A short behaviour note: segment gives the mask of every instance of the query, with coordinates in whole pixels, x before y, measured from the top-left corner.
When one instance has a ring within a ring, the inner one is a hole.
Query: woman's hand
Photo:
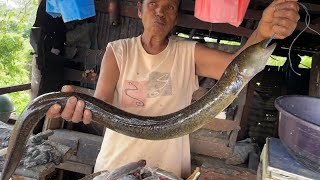
[[[258,26],[257,31],[262,38],[265,39],[270,38],[274,33],[276,39],[283,39],[291,35],[295,29],[297,25],[297,23],[300,18],[299,13],[298,15],[299,10],[299,6],[298,5],[297,0],[274,0],[264,11],[261,19]]]
[[[85,109],[85,105],[84,101],[80,100],[77,100],[77,98],[73,96],[68,99],[68,100],[65,107],[61,113],[61,107],[59,104],[55,104],[49,108],[49,109],[45,115],[49,118],[56,118],[61,117],[67,121],[71,121],[75,123],[79,123],[79,122],[83,121],[84,124],[88,124],[91,122],[92,118],[92,114],[90,110]],[[74,92],[74,90],[72,86],[66,85],[67,86],[63,86],[61,91],[64,92]]]

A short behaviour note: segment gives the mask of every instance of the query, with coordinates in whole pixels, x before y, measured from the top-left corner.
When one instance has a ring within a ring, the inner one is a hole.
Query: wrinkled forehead
[[[178,5],[181,3],[181,0],[156,0],[159,1],[168,1],[174,3]],[[148,2],[149,1],[153,1],[151,0],[140,0],[141,3]]]

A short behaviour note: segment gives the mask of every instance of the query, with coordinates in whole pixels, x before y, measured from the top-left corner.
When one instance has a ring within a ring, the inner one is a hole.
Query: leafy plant
[[[29,35],[30,29],[34,21],[36,13],[37,3],[35,0],[26,2],[17,0],[13,1],[0,0],[0,87],[16,85],[22,84],[30,82],[31,58],[32,49],[29,43]],[[28,91],[24,91],[22,92],[10,93],[9,96],[12,100],[16,109],[17,114],[19,115],[30,100],[30,96]]]

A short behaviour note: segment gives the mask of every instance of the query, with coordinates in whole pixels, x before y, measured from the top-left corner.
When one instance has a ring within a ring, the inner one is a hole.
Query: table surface
[[[274,138],[268,138],[267,142],[268,146],[268,171],[283,174],[293,178],[314,179],[320,179],[320,173],[318,173],[309,169],[308,169],[293,158],[289,153],[285,147],[281,142],[280,139]]]

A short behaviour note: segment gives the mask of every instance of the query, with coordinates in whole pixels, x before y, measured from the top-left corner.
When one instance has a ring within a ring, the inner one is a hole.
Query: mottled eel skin
[[[200,99],[189,106],[177,112],[162,116],[152,117],[140,116],[125,112],[110,105],[102,101],[84,94],[76,93],[66,93],[58,92],[45,94],[37,98],[30,104],[26,108],[20,117],[20,120],[16,123],[14,131],[10,139],[6,162],[2,173],[1,180],[8,180],[14,172],[19,163],[25,148],[30,133],[39,120],[45,115],[50,106],[57,103],[64,107],[69,97],[74,96],[85,101],[87,109],[91,110],[93,115],[93,121],[100,123],[108,128],[123,134],[133,137],[154,140],[168,139],[179,137],[195,131],[203,126],[206,122],[214,117],[220,112],[224,110],[237,96],[240,91],[248,82],[252,78],[265,67],[267,60],[275,48],[275,44],[265,48],[266,40],[248,48],[238,55],[235,59],[227,68],[222,77],[209,92]]]

